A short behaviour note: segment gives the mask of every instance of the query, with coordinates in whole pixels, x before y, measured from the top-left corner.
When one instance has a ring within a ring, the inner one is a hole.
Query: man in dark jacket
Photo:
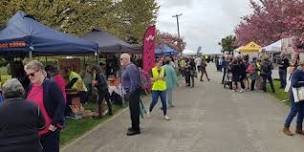
[[[289,62],[288,58],[284,55],[283,55],[279,63],[279,76],[281,84],[280,88],[285,88],[286,84],[287,70],[287,69],[289,66]]]
[[[261,75],[263,79],[263,89],[265,93],[266,91],[266,86],[267,80],[269,81],[272,91],[275,92],[275,91],[272,78],[272,74],[273,66],[271,62],[270,62],[268,58],[264,59],[264,60],[261,66]]]
[[[102,72],[101,67],[96,65],[97,66],[93,66],[92,70],[94,75],[96,76],[93,76],[94,79],[92,83],[95,88],[96,86],[98,93],[98,116],[101,117],[103,116],[102,112],[102,108],[103,100],[105,99],[107,103],[108,109],[108,114],[111,115],[112,115],[112,104],[110,100],[110,96],[108,88],[108,85],[105,76]]]
[[[4,103],[0,107],[0,152],[42,152],[42,147],[40,143],[39,138],[38,131],[44,127],[45,123],[42,115],[40,112],[39,108],[32,103],[24,100],[22,97],[24,94],[24,90],[21,83],[16,79],[11,79],[6,82],[3,87],[3,94],[5,99]]]

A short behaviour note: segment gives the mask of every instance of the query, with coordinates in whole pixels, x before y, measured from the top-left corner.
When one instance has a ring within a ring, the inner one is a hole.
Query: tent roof
[[[97,43],[99,47],[99,53],[117,53],[126,52],[135,53],[139,53],[142,51],[142,47],[140,46],[133,46],[125,42],[111,34],[102,30],[97,29],[93,29],[92,32],[90,32],[84,35],[82,38]]]
[[[155,54],[158,55],[176,55],[177,53],[177,51],[166,44],[162,44],[155,49]]]
[[[246,53],[244,52],[248,53],[253,52],[258,52],[263,48],[254,42],[251,42],[249,43],[248,44],[237,49],[238,50],[241,52]]]
[[[282,40],[279,40],[267,46],[263,47],[263,51],[264,50],[267,52],[281,52],[282,42]]]
[[[92,53],[96,52],[98,47],[95,43],[84,40],[65,33],[59,32],[44,25],[21,11],[18,11],[7,23],[5,28],[0,32],[0,54],[17,53],[22,54],[27,53],[31,51],[35,54],[52,55],[60,55],[83,54]]]

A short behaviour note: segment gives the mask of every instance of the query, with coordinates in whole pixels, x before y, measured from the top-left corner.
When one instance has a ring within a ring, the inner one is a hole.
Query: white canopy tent
[[[183,55],[187,56],[196,55],[197,53],[197,52],[192,50],[186,49],[183,51]]]
[[[281,52],[282,48],[282,41],[284,40],[279,40],[267,46],[263,47],[263,50],[266,52],[273,53],[277,53]]]

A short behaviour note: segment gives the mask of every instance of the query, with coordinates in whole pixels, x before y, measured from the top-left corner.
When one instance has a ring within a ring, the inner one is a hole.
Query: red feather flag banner
[[[155,25],[148,27],[145,33],[144,38],[144,43],[143,60],[143,70],[147,72],[151,70],[153,67],[155,63],[155,43],[156,33],[156,29]]]

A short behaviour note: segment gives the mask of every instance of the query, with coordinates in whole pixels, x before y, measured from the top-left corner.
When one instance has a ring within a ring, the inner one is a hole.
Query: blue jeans
[[[149,112],[153,112],[152,111],[154,107],[157,103],[158,101],[158,97],[162,98],[161,99],[164,116],[165,115],[167,114],[167,110],[166,97],[166,91],[152,91],[152,101],[150,105]]]
[[[304,115],[304,103],[303,101],[298,103],[295,103],[294,100],[293,96],[291,91],[289,91],[289,94],[291,102],[291,106],[290,111],[286,119],[284,127],[287,128],[289,128],[294,117],[297,115],[296,129],[298,130],[302,130],[302,126]]]

